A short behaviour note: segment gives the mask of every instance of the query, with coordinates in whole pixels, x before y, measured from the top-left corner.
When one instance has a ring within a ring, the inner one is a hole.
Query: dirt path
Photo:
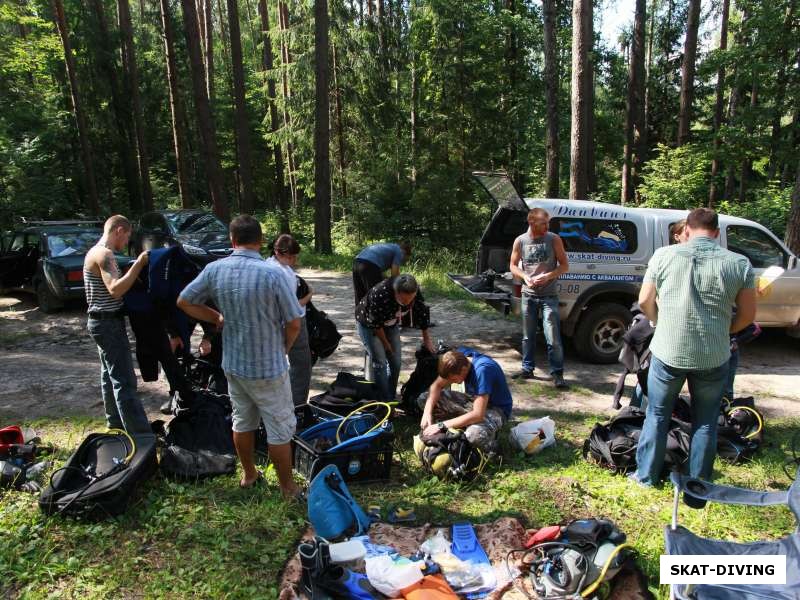
[[[99,417],[103,415],[99,386],[99,369],[96,349],[85,331],[85,307],[73,306],[55,315],[44,315],[30,296],[0,296],[0,425],[34,419],[85,415]],[[769,331],[744,349],[736,382],[736,395],[753,395],[767,416],[800,416],[800,342],[777,331]],[[566,392],[556,392],[548,381],[512,385],[516,409],[542,408],[554,411],[577,411],[595,414],[610,413],[611,395],[620,370],[618,365],[593,365],[582,363],[569,348],[566,357],[566,378],[573,388]],[[453,300],[437,299],[431,302],[434,339],[442,338],[446,343],[469,345],[493,356],[509,375],[519,367],[519,322],[492,314],[466,312]],[[349,274],[303,269],[302,274],[314,289],[314,303],[335,321],[343,338],[336,353],[313,370],[312,393],[318,393],[341,370],[359,373],[363,366],[363,348],[356,335],[352,313],[352,290]],[[160,381],[138,384],[142,399],[148,412],[155,417],[168,389],[163,377]],[[402,382],[413,367],[413,351],[421,338],[416,330],[403,333],[404,343]],[[537,364],[544,366],[546,362],[540,347]]]

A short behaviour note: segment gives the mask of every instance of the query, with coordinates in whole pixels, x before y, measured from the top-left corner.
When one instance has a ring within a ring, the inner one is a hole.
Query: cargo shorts
[[[288,371],[273,379],[248,379],[226,372],[232,408],[232,428],[234,432],[241,433],[258,430],[259,422],[263,421],[269,445],[289,444],[295,432],[296,422]]]

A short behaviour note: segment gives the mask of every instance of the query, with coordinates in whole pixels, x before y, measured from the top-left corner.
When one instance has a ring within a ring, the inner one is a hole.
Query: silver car
[[[513,240],[527,229],[527,212],[534,207],[544,208],[551,215],[550,230],[562,238],[569,258],[570,270],[558,279],[562,333],[571,338],[577,351],[585,360],[598,363],[616,362],[622,343],[622,336],[631,318],[630,307],[636,300],[647,264],[655,249],[669,244],[669,227],[686,216],[689,211],[627,207],[599,202],[520,197],[505,173],[473,173],[498,206],[481,238],[476,260],[476,273],[471,275],[449,274],[450,278],[473,296],[485,301],[503,312],[518,314],[520,310],[520,283],[511,277],[509,265]],[[800,271],[797,259],[773,233],[755,221],[720,214],[719,219],[721,231],[719,241],[722,246],[748,257],[757,276],[758,300],[756,320],[763,326],[788,328],[791,335],[800,335]],[[496,272],[495,278],[483,276],[488,270]]]

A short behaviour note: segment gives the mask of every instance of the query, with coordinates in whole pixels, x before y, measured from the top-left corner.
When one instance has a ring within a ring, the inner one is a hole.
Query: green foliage
[[[722,201],[717,209],[722,213],[741,217],[755,221],[765,226],[782,239],[784,238],[788,217],[791,207],[791,188],[782,188],[775,182],[771,182],[767,185],[750,191],[746,202],[742,203]]]
[[[709,153],[706,148],[697,144],[687,144],[673,149],[660,143],[658,147],[658,154],[646,164],[641,185],[638,190],[642,197],[644,206],[660,208],[690,209],[707,204],[710,163]]]

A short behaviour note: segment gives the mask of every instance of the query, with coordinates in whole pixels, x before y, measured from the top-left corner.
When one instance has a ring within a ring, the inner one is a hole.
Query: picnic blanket
[[[504,562],[509,550],[523,547],[528,534],[519,519],[511,517],[502,517],[493,522],[475,525],[475,530],[479,540],[493,565],[504,570]],[[401,555],[410,556],[417,551],[421,543],[442,527],[429,524],[413,527],[380,523],[374,523],[369,530],[370,541],[377,544],[393,546]],[[621,571],[615,578],[609,598],[624,600],[648,600],[653,597],[648,591],[643,575],[634,564]],[[302,598],[299,589],[302,569],[296,552],[286,563],[279,579],[280,600],[298,600]],[[509,581],[487,596],[487,600],[527,600],[525,596]],[[302,540],[312,540],[314,536],[314,529],[309,527],[302,536]],[[525,587],[530,592],[530,585]]]

